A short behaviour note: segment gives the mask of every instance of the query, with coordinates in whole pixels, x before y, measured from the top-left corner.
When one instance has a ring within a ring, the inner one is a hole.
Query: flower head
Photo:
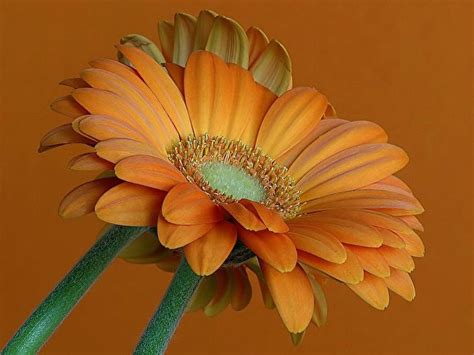
[[[52,108],[74,119],[72,123],[61,126],[46,135],[41,144],[42,150],[68,143],[82,143],[93,147],[93,151],[72,159],[69,167],[79,170],[96,170],[110,172],[71,191],[60,205],[60,215],[74,217],[95,211],[99,218],[111,224],[156,227],[159,240],[142,237],[121,256],[132,261],[154,261],[171,270],[182,252],[196,274],[210,275],[201,286],[190,309],[203,309],[211,316],[231,304],[235,310],[246,306],[251,293],[247,269],[256,273],[269,306],[275,305],[291,334],[302,334],[312,319],[318,324],[324,323],[326,309],[324,295],[317,280],[322,273],[344,283],[376,309],[384,309],[389,302],[388,288],[410,301],[416,295],[409,274],[414,267],[412,256],[422,256],[424,251],[422,241],[414,231],[423,229],[415,216],[424,211],[409,188],[394,174],[407,164],[408,158],[402,149],[387,142],[387,135],[381,127],[368,121],[350,121],[336,117],[326,97],[314,88],[300,87],[291,89],[291,67],[288,55],[279,42],[269,42],[263,32],[253,28],[245,32],[236,22],[210,12],[201,12],[197,20],[188,15],[178,14],[174,24],[159,23],[162,50],[138,35],[126,36],[118,47],[120,62],[106,59],[96,60],[76,78],[64,82],[74,88],[71,94],[56,101]],[[236,245],[244,250],[237,263],[233,258]]]

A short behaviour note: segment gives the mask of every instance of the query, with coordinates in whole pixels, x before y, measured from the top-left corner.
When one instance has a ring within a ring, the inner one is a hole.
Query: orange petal
[[[118,61],[106,58],[101,58],[94,60],[90,61],[89,64],[92,68],[102,69],[118,75],[137,86],[146,87],[146,86],[143,82],[140,77],[137,73],[135,69],[123,64]]]
[[[101,196],[107,191],[119,183],[119,180],[115,178],[104,178],[88,182],[77,187],[67,194],[63,199],[59,207],[59,215],[64,218],[69,218],[78,217],[90,213],[94,211],[94,207]]]
[[[152,91],[142,79],[136,70],[121,63],[117,61],[108,59],[99,59],[89,63],[94,68],[102,69],[115,74],[119,76],[128,82],[135,90],[139,92],[154,109],[157,114],[161,117],[168,117],[168,116],[160,102],[157,100],[155,95]]]
[[[226,221],[222,221],[214,225],[214,227],[202,237],[184,246],[184,252],[187,260],[194,272],[199,275],[209,275],[215,272],[224,262],[230,254],[237,240],[237,231],[235,225]]]
[[[159,64],[141,50],[134,47],[121,45],[117,48],[128,58],[145,82],[155,95],[176,128],[181,138],[185,137],[192,133],[191,123],[188,114],[183,98],[180,91],[171,78]]]
[[[345,262],[341,264],[332,263],[315,256],[302,251],[298,251],[298,260],[312,268],[319,270],[339,280],[348,284],[356,284],[362,281],[364,276],[364,271],[357,258],[350,250],[346,250],[347,258]]]
[[[399,218],[395,217],[382,213],[374,211],[366,210],[344,209],[336,209],[332,210],[324,211],[318,213],[319,216],[335,217],[337,218],[350,220],[356,222],[360,224],[364,224],[374,226],[379,228],[391,230],[395,232],[411,232],[410,228],[404,223],[399,220]]]
[[[414,262],[412,258],[408,252],[404,249],[397,249],[385,246],[381,246],[383,247],[378,248],[379,253],[383,256],[389,265],[394,268],[399,269],[406,272],[410,272],[414,270],[415,266]]]
[[[142,133],[127,122],[113,117],[101,115],[85,115],[77,118],[72,124],[82,133],[98,140],[104,140],[118,138],[122,138],[131,139],[145,143],[147,139]]]
[[[113,117],[116,120],[121,122],[127,127],[131,127],[143,137],[149,145],[161,152],[163,156],[166,156],[166,151],[164,146],[158,142],[154,134],[155,132],[142,123],[142,118],[141,114],[133,102],[122,97],[110,91],[93,88],[81,88],[75,90],[72,94],[74,98],[90,111],[92,115]]]
[[[263,86],[256,84],[254,94],[253,92],[254,100],[259,103],[253,109],[252,119],[248,119],[247,125],[245,126],[245,130],[241,133],[240,137],[240,141],[250,146],[254,146],[256,141],[259,130],[265,115],[270,107],[274,103],[277,98],[278,97],[269,90]]]
[[[158,237],[161,243],[168,248],[172,249],[176,249],[184,246],[192,242],[201,237],[214,228],[214,224],[210,223],[208,224],[192,225],[190,226],[173,224],[168,222],[161,214],[158,219]]]
[[[315,212],[336,209],[375,209],[381,212],[395,216],[415,214],[421,214],[424,210],[420,203],[415,198],[411,198],[405,195],[387,191],[377,190],[355,190],[335,194],[309,201],[301,208],[305,212]]]
[[[169,190],[177,184],[186,182],[185,178],[170,162],[151,156],[140,155],[128,157],[122,160],[115,166],[115,172],[118,177],[123,180],[134,183],[165,191]]]
[[[147,145],[137,141],[129,139],[110,139],[108,140],[102,141],[95,145],[95,147],[98,156],[113,163],[116,163],[123,159],[131,156],[140,155],[147,155],[157,157],[161,156],[161,153],[160,153],[151,147]]]
[[[82,171],[96,171],[113,170],[114,164],[111,163],[99,157],[98,157],[96,153],[86,153],[77,156],[73,158],[69,161],[68,166],[71,170]]]
[[[387,136],[381,127],[371,122],[363,121],[347,122],[330,130],[318,138],[312,143],[300,154],[289,168],[290,175],[297,181],[300,179],[318,163],[346,149],[363,144],[374,143],[383,143],[387,141]]]
[[[184,68],[172,63],[166,63],[165,66],[168,71],[169,74],[178,88],[183,95],[184,93]]]
[[[190,183],[184,183],[174,186],[168,193],[164,201],[162,212],[167,221],[173,223],[183,225],[193,225],[198,224],[213,223],[221,221],[223,217],[222,213],[219,207],[213,203],[205,193],[196,186]]]
[[[85,115],[75,118],[71,123],[72,129],[77,133],[81,135],[94,141],[97,141],[97,139],[86,134],[86,133],[79,130],[79,124],[81,120],[89,116],[90,115]]]
[[[150,138],[150,141],[154,141],[156,145],[162,145],[166,146],[179,139],[178,133],[167,115],[161,109],[159,112],[155,111],[153,104],[141,93],[139,89],[119,75],[101,69],[91,68],[81,71],[81,77],[88,82],[91,86],[95,88],[109,91],[117,95],[127,102],[131,104],[138,115],[133,115],[134,119],[134,123],[144,135]]]
[[[365,144],[357,147],[344,150],[312,168],[297,184],[297,188],[303,192],[301,198],[303,201],[310,200],[336,193],[353,190],[375,183],[388,176],[398,171],[408,163],[408,157],[404,151],[400,148],[389,144]]]
[[[207,133],[212,136],[223,135],[225,131],[234,98],[235,91],[233,89],[235,77],[230,71],[226,63],[220,58],[212,53],[211,52],[196,52],[189,58],[189,62],[186,68],[184,80],[186,102],[189,112],[195,135],[201,135]],[[219,116],[218,120],[214,119]]]
[[[414,197],[413,193],[412,192],[408,192],[405,190],[398,187],[387,184],[382,183],[381,181],[377,181],[377,182],[361,187],[361,189],[378,190],[394,192],[400,194],[405,195],[409,197]]]
[[[415,230],[422,231],[424,231],[424,228],[420,221],[414,216],[403,216],[398,218],[400,219],[404,222],[411,228]]]
[[[290,224],[290,232],[286,234],[292,239],[297,249],[317,256],[328,261],[340,264],[345,262],[347,257],[345,248],[340,241],[335,238],[332,234],[311,225],[296,225]]]
[[[331,103],[328,103],[328,105],[324,114],[324,118],[333,118],[337,117],[337,115],[336,111],[334,107]]]
[[[245,207],[252,209],[270,231],[277,233],[285,233],[289,231],[289,228],[281,216],[277,211],[272,210],[265,206],[259,203],[249,200],[244,199],[240,201]]]
[[[373,184],[367,186],[360,189],[360,191],[372,191],[370,192],[377,191],[383,193],[385,192],[394,196],[401,196],[400,200],[404,200],[403,195],[406,199],[406,201],[410,201],[414,207],[413,210],[401,211],[396,207],[395,208],[389,207],[376,208],[377,211],[383,213],[398,217],[400,216],[413,215],[420,214],[424,212],[424,208],[414,195],[403,190],[399,189],[394,189],[390,188],[386,189],[387,185]]]
[[[366,226],[354,223],[348,223],[344,221],[340,220],[333,224],[331,223],[320,225],[320,228],[333,234],[335,238],[344,243],[349,244],[367,247],[378,247],[382,245],[383,240],[379,233],[373,228]]]
[[[238,267],[232,268],[233,275],[232,282],[232,286],[231,305],[234,310],[239,311],[245,308],[249,303],[251,299],[252,295],[252,288],[245,267],[242,266]]]
[[[229,105],[232,101],[234,92],[231,89],[234,79],[229,72],[226,63],[219,57],[209,52],[203,51],[199,51],[192,54],[186,67],[184,81],[186,103],[189,113],[195,135],[202,135],[207,133],[212,135],[223,130],[224,123],[218,115],[223,115],[225,121],[230,110]],[[204,91],[207,95],[201,95]]]
[[[221,206],[243,227],[248,230],[255,231],[260,231],[266,229],[265,225],[258,216],[248,209],[240,202],[234,202],[236,203],[225,204]]]
[[[79,134],[73,129],[71,124],[66,124],[55,128],[49,132],[41,139],[40,144],[38,151],[41,152],[45,151],[49,149],[64,145],[66,144],[77,143],[89,145],[93,145],[96,143],[94,141]]]
[[[405,183],[399,178],[393,175],[385,178],[380,181],[379,182],[379,183],[391,186],[396,187],[409,193],[411,193],[412,192],[408,185]]]
[[[363,269],[372,274],[376,276],[384,278],[390,276],[390,268],[383,256],[379,253],[377,248],[371,248],[354,246],[346,245],[346,248],[350,249],[357,257]]]
[[[52,103],[50,107],[54,111],[72,118],[75,118],[83,115],[88,114],[88,111],[75,100],[71,95],[68,95],[63,97],[58,98],[54,101]]]
[[[412,301],[415,297],[416,294],[414,285],[408,273],[391,267],[391,272],[390,276],[384,279],[385,283],[389,289],[396,293],[408,301]]]
[[[60,82],[59,84],[73,88],[90,87],[89,86],[83,79],[79,78],[68,78],[70,79],[65,79]]]
[[[288,272],[294,269],[297,259],[296,247],[289,237],[284,234],[279,234],[268,231],[252,232],[243,228],[239,228],[239,239],[260,258],[281,272]]]
[[[164,192],[146,187],[126,182],[116,186],[105,193],[98,201],[95,207],[96,214],[101,219],[107,222],[120,225],[131,226],[155,226],[157,222],[158,217],[164,197]]]
[[[379,310],[384,310],[388,306],[389,302],[389,296],[387,288],[383,279],[373,275],[369,273],[365,273],[363,281],[355,285],[348,285],[351,289],[365,301],[373,307]]]
[[[244,70],[239,65],[229,64],[228,66],[230,75],[234,78],[233,85],[230,89],[235,93],[232,101],[228,103],[229,111],[223,133],[224,136],[229,139],[240,139],[242,135],[246,134],[247,127],[251,125],[255,122],[261,122],[270,104],[268,101],[268,96],[263,93],[261,87],[255,83],[250,73]],[[225,119],[225,117],[220,117],[217,119]],[[218,93],[217,97],[220,99],[221,97]]]
[[[315,89],[307,88],[297,88],[287,92],[275,101],[264,118],[257,137],[256,146],[260,147],[270,156],[277,158],[290,149],[311,130],[317,125],[323,114],[327,103],[327,99]]]
[[[268,45],[269,41],[267,37],[263,31],[256,27],[250,27],[246,32],[249,42],[249,67],[253,64],[261,54],[266,47]]]
[[[402,238],[397,235],[397,234],[390,230],[376,227],[377,230],[382,237],[383,241],[383,245],[385,245],[394,248],[404,248],[407,246],[406,245]]]
[[[304,270],[298,264],[291,272],[280,272],[264,262],[261,262],[261,267],[277,309],[287,329],[292,333],[299,333],[305,330],[312,318],[314,307],[314,298],[311,284]]]
[[[117,120],[123,122],[124,126],[133,128],[132,130],[138,132],[145,139],[147,143],[166,156],[165,145],[158,139],[166,134],[161,132],[149,122],[152,121],[159,121],[156,115],[149,114],[145,114],[141,107],[130,97],[119,95],[112,91],[93,88],[82,88],[75,90],[72,94],[74,98],[90,111],[93,115],[114,117]],[[94,71],[99,69],[90,69]]]
[[[400,238],[402,238],[405,243],[406,247],[406,251],[411,255],[416,257],[420,257],[424,256],[424,254],[425,250],[423,242],[421,239],[415,232],[411,231],[410,233],[397,233]]]
[[[261,121],[267,107],[266,97],[259,94],[260,90],[249,72],[236,65],[225,63],[221,58],[208,52],[200,51],[192,54],[186,67],[184,80],[186,101],[195,134],[200,135],[207,133],[212,136],[224,136],[229,139],[239,139],[250,122]],[[205,91],[208,95],[201,95]]]
[[[349,244],[370,247],[380,247],[384,241],[376,229],[369,226],[342,219],[322,216],[318,213],[307,215],[292,221],[291,227],[299,225],[313,226],[320,230],[328,232],[341,242]]]
[[[312,143],[319,137],[332,129],[337,127],[349,121],[341,119],[330,119],[322,120],[304,137],[297,142],[292,148],[277,158],[278,162],[283,165],[289,167],[302,152]]]

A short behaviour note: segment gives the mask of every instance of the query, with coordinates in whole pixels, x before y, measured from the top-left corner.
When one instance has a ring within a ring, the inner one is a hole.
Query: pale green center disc
[[[251,200],[257,202],[262,202],[267,198],[266,193],[262,185],[258,179],[250,175],[244,170],[238,167],[220,162],[209,162],[204,164],[200,168],[200,172],[211,187],[236,200],[245,199]]]

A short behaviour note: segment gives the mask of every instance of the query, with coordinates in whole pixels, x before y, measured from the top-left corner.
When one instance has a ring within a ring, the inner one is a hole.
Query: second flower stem
[[[158,309],[146,328],[134,353],[140,355],[164,354],[168,344],[176,329],[190,300],[198,286],[202,277],[193,272],[187,262],[184,255],[180,264],[162,301]]]
[[[2,354],[36,354],[47,340],[91,286],[121,250],[133,240],[145,232],[149,228],[135,227],[111,226],[83,257],[29,317],[3,350]]]

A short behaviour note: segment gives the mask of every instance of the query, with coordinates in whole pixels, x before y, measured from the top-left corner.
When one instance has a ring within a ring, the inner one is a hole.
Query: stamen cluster
[[[231,140],[218,136],[210,136],[206,134],[198,137],[189,136],[173,145],[168,151],[168,158],[184,175],[188,180],[201,188],[217,204],[225,204],[235,202],[234,198],[211,186],[202,173],[200,168],[207,163],[219,162],[243,169],[250,176],[255,177],[259,181],[266,193],[266,197],[263,201],[259,201],[268,207],[277,211],[286,219],[293,218],[299,214],[301,205],[299,192],[296,188],[294,180],[288,173],[288,169],[263,153],[261,149],[251,147],[237,140]]]

